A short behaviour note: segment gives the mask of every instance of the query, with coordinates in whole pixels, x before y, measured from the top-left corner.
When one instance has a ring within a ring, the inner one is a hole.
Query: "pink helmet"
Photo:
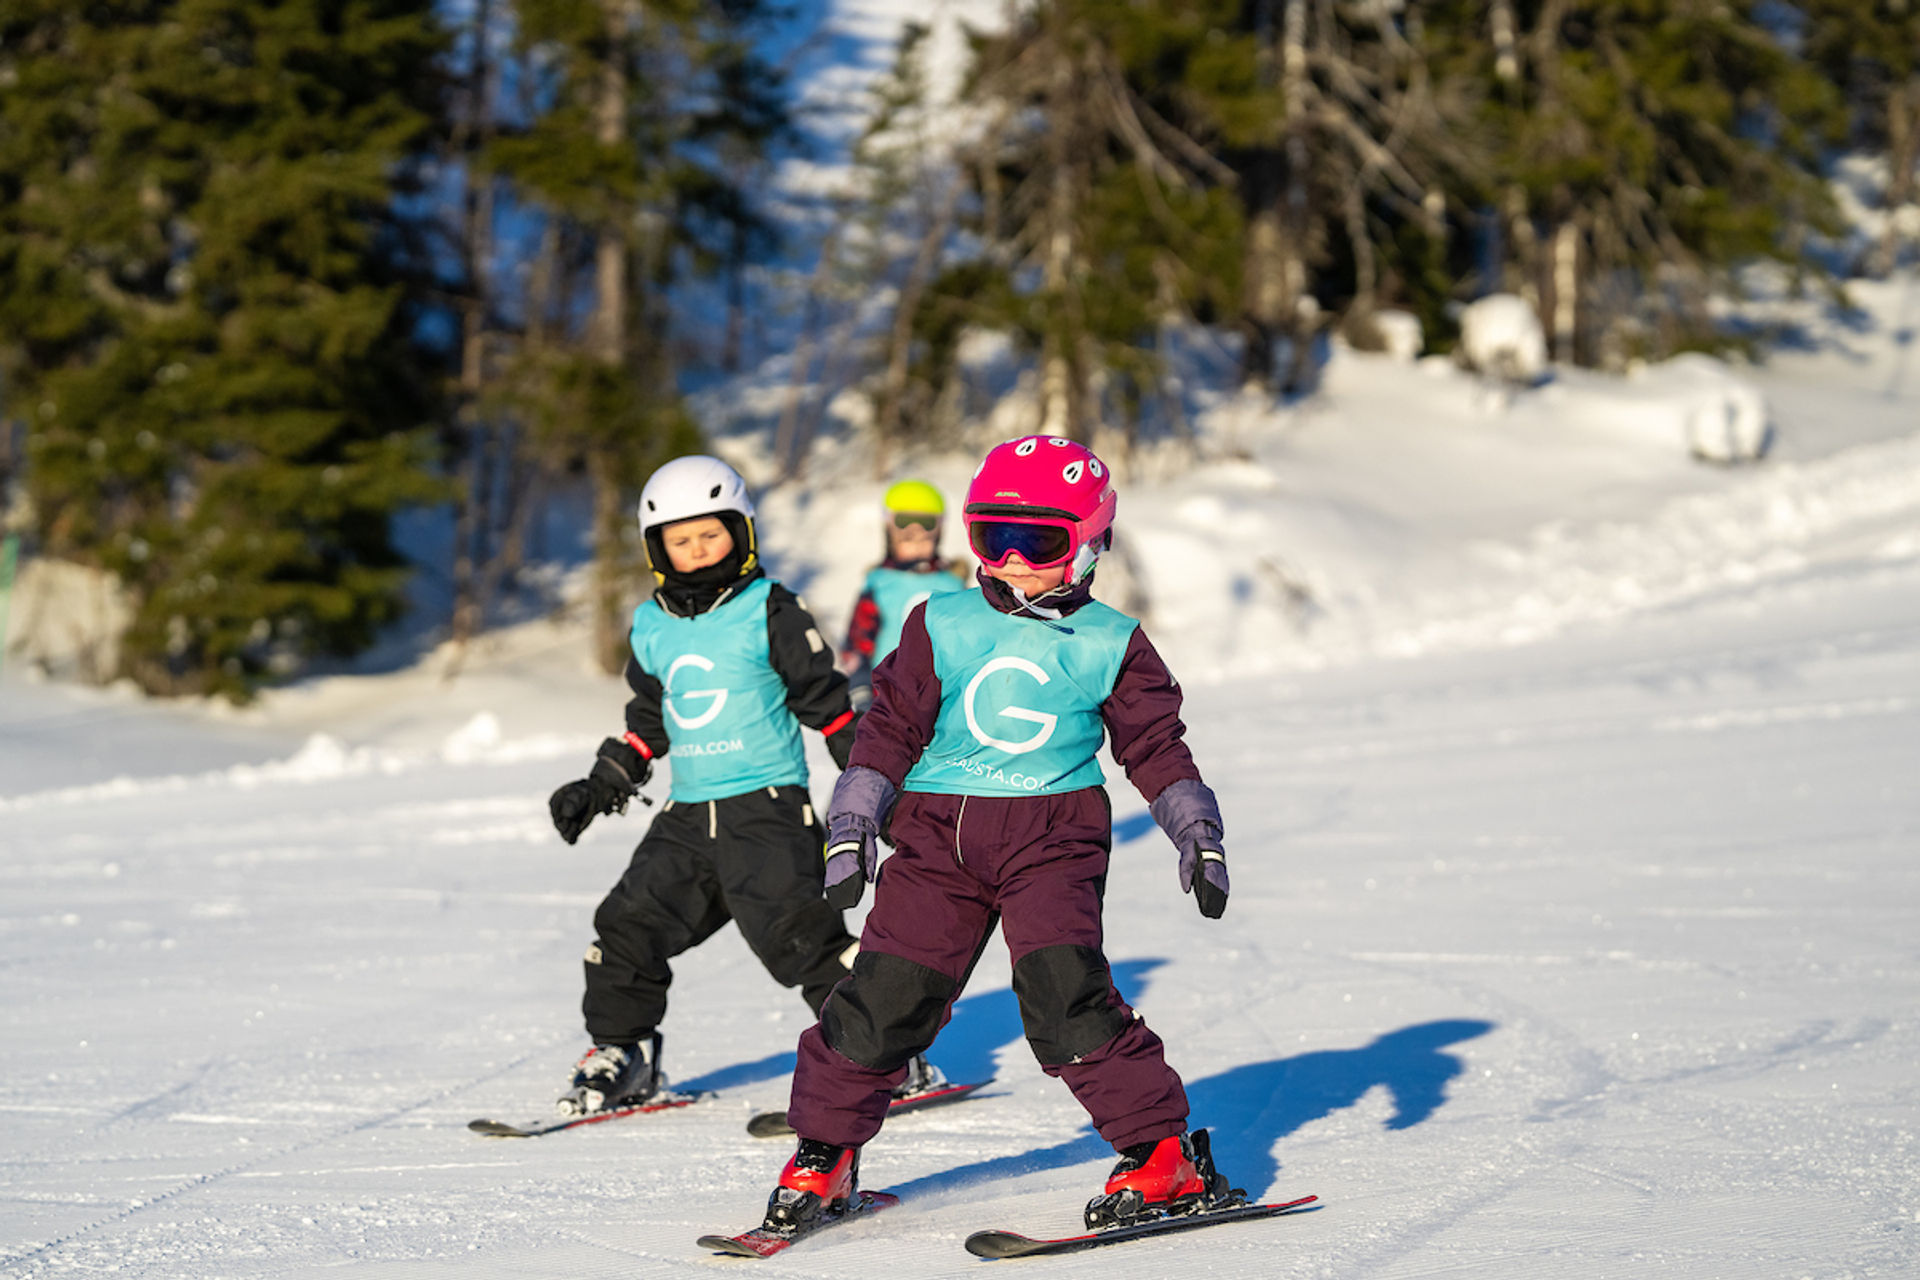
[[[1033,568],[1067,565],[1066,584],[1080,583],[1092,570],[1100,552],[1111,544],[1111,528],[1117,504],[1108,468],[1087,447],[1062,437],[1033,435],[1000,444],[989,452],[968,487],[963,513],[970,546],[985,565],[1000,567],[1015,553]]]

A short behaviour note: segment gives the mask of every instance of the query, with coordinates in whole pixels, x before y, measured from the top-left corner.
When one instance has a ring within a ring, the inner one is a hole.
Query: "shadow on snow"
[[[1316,1051],[1273,1061],[1249,1064],[1186,1083],[1193,1124],[1210,1128],[1220,1169],[1257,1199],[1266,1197],[1280,1168],[1272,1150],[1280,1140],[1309,1124],[1355,1104],[1375,1087],[1385,1087],[1396,1108],[1385,1124],[1389,1130],[1407,1129],[1429,1118],[1446,1100],[1446,1083],[1463,1073],[1464,1063],[1446,1047],[1487,1034],[1495,1025],[1484,1020],[1450,1019],[1417,1024],[1384,1034],[1359,1049]],[[973,1163],[889,1188],[905,1196],[931,1194],[1045,1170],[1110,1159],[1113,1150],[1088,1128],[1072,1139],[1047,1147]]]
[[[928,1057],[955,1083],[986,1080],[995,1074],[997,1054],[1003,1047],[1025,1044],[1016,996],[1008,987],[962,997],[954,1006],[949,1023],[941,1031]],[[789,1051],[769,1055],[757,1061],[726,1066],[691,1079],[673,1081],[676,1088],[691,1090],[721,1090],[736,1088],[791,1074],[795,1067],[796,1053]],[[1146,987],[1148,975],[1166,962],[1159,959],[1118,961],[1111,966],[1115,985],[1129,1004],[1135,1004]]]

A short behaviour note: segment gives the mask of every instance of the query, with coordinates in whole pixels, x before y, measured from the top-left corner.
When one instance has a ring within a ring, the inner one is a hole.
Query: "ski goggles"
[[[931,532],[936,531],[941,520],[939,515],[928,513],[904,512],[895,512],[890,515],[893,528],[902,530],[917,528]]]
[[[1078,538],[1073,522],[1062,520],[1016,520],[982,517],[971,521],[968,528],[969,543],[974,553],[984,565],[995,568],[1004,567],[1012,555],[1017,554],[1031,568],[1048,568],[1070,561],[1077,550]]]

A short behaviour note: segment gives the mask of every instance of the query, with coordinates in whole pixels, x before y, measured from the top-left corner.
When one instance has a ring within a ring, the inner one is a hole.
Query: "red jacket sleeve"
[[[924,603],[913,608],[906,620],[899,645],[872,671],[873,700],[860,722],[858,738],[849,760],[849,766],[863,766],[878,771],[898,788],[933,736],[942,700],[941,684],[935,671],[930,639],[924,624]]]
[[[1182,779],[1203,780],[1184,741],[1185,726],[1181,717],[1182,695],[1179,686],[1141,628],[1135,627],[1112,692],[1100,708],[1114,755],[1135,787],[1151,803],[1169,784]]]
[[[880,621],[878,606],[871,593],[863,590],[854,607],[842,653],[853,659],[858,659],[861,665],[871,664],[878,636]]]

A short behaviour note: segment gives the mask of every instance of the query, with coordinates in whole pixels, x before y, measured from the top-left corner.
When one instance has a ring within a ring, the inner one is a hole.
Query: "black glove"
[[[860,716],[855,714],[843,724],[841,728],[826,737],[826,744],[836,767],[844,771],[848,766],[852,750],[855,743]]]
[[[1216,837],[1209,841],[1203,836],[1196,839],[1189,851],[1183,850],[1181,857],[1181,872],[1195,897],[1197,906],[1203,916],[1212,919],[1222,918],[1231,889],[1224,854]]]
[[[552,794],[549,803],[551,817],[557,831],[569,845],[574,844],[595,816],[625,811],[631,799],[651,775],[651,762],[624,740],[610,738],[603,741],[595,763],[587,778],[565,784]]]

